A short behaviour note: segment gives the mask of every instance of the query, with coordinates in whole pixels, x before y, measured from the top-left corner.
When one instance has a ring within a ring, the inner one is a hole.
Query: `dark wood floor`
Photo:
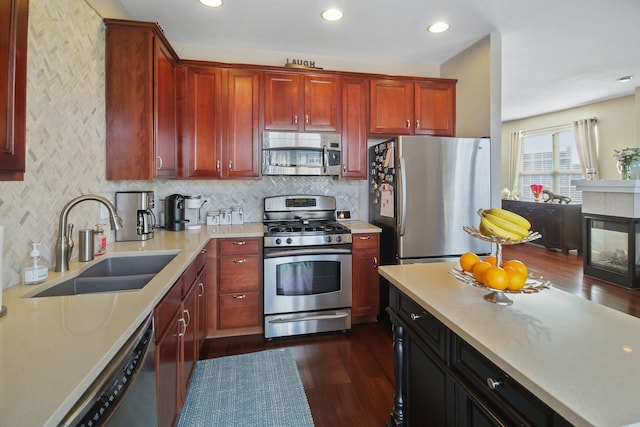
[[[357,325],[347,332],[326,333],[299,337],[276,339],[270,342],[258,335],[207,340],[204,344],[202,354],[203,359],[285,347],[292,349],[315,423],[317,427],[332,426],[384,426],[391,410],[393,397],[392,342],[390,327],[385,324],[374,323]],[[552,281],[555,287],[640,318],[640,290],[633,290],[582,275],[582,255],[576,253],[564,254],[531,245],[514,245],[503,248],[503,259],[518,259],[526,263],[531,271]]]

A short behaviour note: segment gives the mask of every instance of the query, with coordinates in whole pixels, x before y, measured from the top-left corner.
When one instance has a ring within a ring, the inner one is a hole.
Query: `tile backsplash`
[[[0,225],[4,226],[4,245],[2,286],[7,287],[19,283],[20,267],[33,241],[43,243],[42,254],[52,263],[60,211],[68,201],[81,194],[96,193],[113,200],[115,191],[138,190],[154,190],[157,207],[160,200],[171,194],[200,194],[210,199],[211,209],[243,206],[246,221],[260,221],[262,217],[262,199],[266,196],[286,194],[320,194],[337,196],[338,209],[349,209],[357,219],[359,206],[358,197],[362,192],[363,182],[309,177],[265,177],[259,180],[199,181],[164,181],[144,182],[106,181],[105,172],[104,28],[101,18],[83,1],[72,0],[30,1],[28,44],[27,99],[27,171],[23,182],[0,182]],[[74,238],[80,228],[93,228],[96,223],[109,223],[100,217],[100,204],[93,202],[84,202],[73,208],[68,221],[75,224]],[[113,241],[114,233],[107,227],[109,241]]]

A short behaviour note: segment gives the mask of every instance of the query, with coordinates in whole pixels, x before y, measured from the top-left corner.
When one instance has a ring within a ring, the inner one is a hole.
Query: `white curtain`
[[[598,156],[597,118],[590,118],[576,121],[573,122],[573,127],[578,156],[582,165],[584,177],[587,177],[587,170],[592,168],[595,172],[594,178],[599,179]]]
[[[522,153],[523,137],[523,132],[521,131],[511,133],[508,146],[507,147],[507,176],[508,182],[511,191],[515,190],[520,192],[519,173],[520,175]]]

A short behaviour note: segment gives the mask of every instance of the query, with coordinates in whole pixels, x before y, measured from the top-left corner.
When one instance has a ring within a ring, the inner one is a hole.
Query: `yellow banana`
[[[493,208],[482,211],[494,215],[516,224],[523,228],[529,230],[531,227],[531,223],[525,218],[513,212],[504,209],[496,208]]]
[[[525,228],[514,222],[507,220],[502,217],[492,214],[487,211],[484,211],[481,216],[486,218],[493,224],[503,229],[516,234],[521,238],[523,238],[529,235],[529,230]]]
[[[520,241],[522,238],[519,234],[513,233],[498,226],[494,224],[488,219],[482,215],[480,223],[480,233],[488,237],[492,237],[492,236],[500,238],[508,239],[512,241]]]

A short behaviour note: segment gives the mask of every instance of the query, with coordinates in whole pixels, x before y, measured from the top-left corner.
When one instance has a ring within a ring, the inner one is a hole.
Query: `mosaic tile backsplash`
[[[27,172],[23,182],[0,182],[0,225],[4,226],[4,242],[2,287],[7,287],[19,283],[20,266],[30,249],[29,242],[43,242],[42,253],[52,263],[53,248],[58,231],[59,213],[68,201],[81,194],[96,193],[113,200],[116,191],[137,190],[155,190],[156,207],[165,196],[172,194],[199,194],[210,199],[210,208],[216,209],[237,206],[244,207],[245,221],[260,221],[262,217],[262,199],[266,196],[286,194],[320,194],[337,196],[338,209],[349,209],[358,218],[358,196],[362,191],[362,183],[328,178],[294,177],[265,177],[259,180],[233,181],[195,181],[117,182],[105,180],[104,26],[101,19],[84,1],[72,0],[30,1],[28,44],[27,110]],[[75,239],[80,228],[93,228],[98,223],[109,223],[100,217],[100,204],[93,202],[82,202],[70,212],[69,222],[75,224]],[[114,234],[107,227],[108,240],[113,242]]]

